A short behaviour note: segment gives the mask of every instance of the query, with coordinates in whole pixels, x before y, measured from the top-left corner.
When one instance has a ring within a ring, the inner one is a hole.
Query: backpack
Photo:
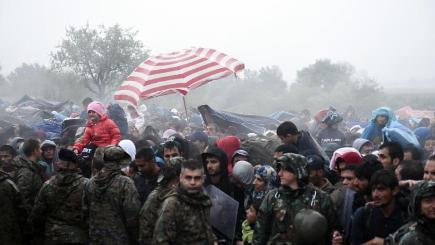
[[[254,137],[256,138],[241,139],[241,149],[246,150],[249,154],[249,162],[254,165],[259,164],[273,163],[274,159],[273,157],[275,149],[280,145],[279,139],[277,140],[266,138]]]

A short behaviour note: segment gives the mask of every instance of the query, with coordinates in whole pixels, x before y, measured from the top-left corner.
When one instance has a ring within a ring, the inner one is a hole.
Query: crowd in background
[[[266,136],[253,134],[240,136],[233,128],[222,128],[216,122],[195,127],[178,118],[153,128],[150,121],[141,111],[131,105],[126,108],[125,118],[118,120],[107,113],[107,106],[88,98],[83,101],[83,112],[76,116],[86,120],[85,126],[75,130],[70,139],[24,138],[17,135],[2,140],[9,142],[0,147],[0,206],[0,244],[336,244],[435,244],[435,129],[428,118],[422,118],[416,123],[400,121],[388,107],[376,108],[368,122],[359,125],[354,112],[339,113],[332,107],[312,116],[306,111],[296,120],[282,122],[275,131]],[[234,215],[218,217],[230,233],[216,225],[213,210],[220,209],[211,197],[210,185],[238,203]],[[263,142],[279,142],[272,150]],[[253,157],[266,154],[265,158]]]

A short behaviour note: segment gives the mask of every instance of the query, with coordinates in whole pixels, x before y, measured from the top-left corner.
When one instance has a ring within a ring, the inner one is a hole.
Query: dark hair
[[[299,134],[299,132],[296,126],[293,122],[289,121],[285,121],[278,126],[277,131],[277,135],[280,136],[284,136],[284,138],[288,134],[294,135]]]
[[[399,143],[395,142],[386,142],[381,145],[379,149],[387,148],[390,156],[393,161],[395,158],[399,158],[400,161],[402,161],[404,157],[404,152],[402,147]]]
[[[308,164],[308,170],[312,171],[313,170],[325,170],[325,166],[324,162],[325,162],[323,158],[318,155],[314,154],[310,154],[312,155],[307,155],[306,157]]]
[[[274,153],[275,152],[290,153],[294,153],[298,154],[299,153],[297,147],[292,144],[283,144],[279,146],[275,149]]]
[[[17,154],[16,150],[11,146],[9,145],[1,145],[0,148],[0,152],[7,152],[9,154],[13,157],[15,157]]]
[[[428,161],[435,161],[435,154],[431,155],[428,159]]]
[[[151,147],[151,146],[147,140],[145,139],[141,139],[139,140],[138,140],[134,142],[136,149],[146,148]]]
[[[93,103],[93,99],[89,97],[86,97],[86,98],[82,100],[82,105],[87,105],[91,103],[92,101]]]
[[[203,170],[204,172],[204,168],[202,163],[196,160],[191,159],[183,162],[182,161],[181,168],[181,169],[198,170]]]
[[[35,150],[39,150],[40,146],[40,141],[37,139],[32,138],[25,140],[23,145],[22,148],[24,155],[24,156],[28,157],[32,156],[32,154]]]
[[[382,169],[375,172],[372,177],[370,183],[370,185],[372,189],[377,186],[380,185],[393,189],[398,186],[398,180],[394,173],[390,170],[388,170]]]
[[[355,173],[357,168],[357,165],[351,164],[348,165],[347,164],[341,172],[346,171],[351,171]]]
[[[370,161],[366,160],[362,163],[364,164],[357,165],[355,172],[355,176],[359,179],[365,179],[369,181],[370,181],[373,174],[377,171],[383,169],[382,165],[379,161],[375,160],[376,161]]]
[[[183,151],[180,143],[174,140],[168,140],[170,141],[166,141],[163,145],[163,149],[170,149],[177,148],[180,153],[180,155]]]
[[[412,160],[422,160],[422,152],[417,148],[413,145],[409,145],[407,146],[403,149],[404,153],[407,152],[411,152],[412,156]]]
[[[150,161],[155,159],[155,155],[154,151],[150,148],[142,148],[136,153],[135,158],[138,159],[143,159],[145,161]]]
[[[423,178],[424,173],[424,169],[422,165],[419,161],[411,160],[407,160],[409,161],[404,161],[399,165],[401,166],[400,175],[403,180],[422,180]]]
[[[135,107],[131,106],[133,105],[129,105],[128,104],[127,109],[132,110],[136,110]]]

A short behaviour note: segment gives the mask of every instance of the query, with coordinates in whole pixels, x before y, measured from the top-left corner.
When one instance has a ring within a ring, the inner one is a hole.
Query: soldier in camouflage
[[[163,203],[166,198],[174,195],[179,182],[179,177],[181,169],[181,165],[185,158],[180,157],[176,157],[171,159],[162,167],[158,181],[158,185],[156,189],[151,192],[146,201],[140,212],[139,217],[140,228],[139,231],[139,240],[144,244],[151,244],[156,221],[157,221],[160,210]]]
[[[42,170],[37,163],[37,162],[40,157],[40,144],[38,140],[34,139],[29,139],[24,142],[22,149],[25,156],[20,156],[14,159],[13,165],[15,169],[15,173],[14,180],[23,196],[24,200],[24,204],[26,209],[28,213],[30,213],[34,203],[34,201],[44,181],[44,176]]]
[[[401,239],[399,245],[412,245],[435,244],[435,182],[431,181],[425,181],[420,183],[415,186],[411,195],[410,206],[410,210],[411,214],[416,222],[411,225],[407,227],[408,231]]]
[[[158,244],[169,244],[192,245],[215,244],[216,238],[213,233],[210,221],[210,208],[212,204],[210,198],[204,193],[203,186],[205,177],[202,163],[194,160],[189,160],[182,163],[180,178],[180,183],[175,195],[167,197],[163,204],[156,223],[153,238],[153,243]]]
[[[277,159],[276,166],[278,174],[281,183],[279,188],[269,192],[264,199],[260,207],[254,232],[252,244],[256,244],[260,245],[267,244],[296,244],[296,234],[293,226],[294,222],[294,218],[299,211],[303,209],[313,209],[317,211],[325,217],[327,221],[328,231],[324,238],[316,244],[321,244],[326,241],[330,240],[330,236],[337,225],[337,221],[331,200],[326,193],[308,184],[307,161],[303,155],[287,153]]]
[[[122,175],[120,165],[131,161],[130,157],[120,146],[108,146],[103,151],[104,166],[88,183],[85,188],[83,200],[83,210],[85,219],[89,225],[89,244],[137,244],[138,222],[138,215],[140,208],[140,203],[138,193],[132,180],[128,177]]]
[[[76,155],[73,151],[65,149],[60,149],[59,156],[58,169],[55,176],[45,182],[37,197],[31,214],[29,218],[29,222],[34,229],[35,234],[41,232],[36,228],[46,228],[42,232],[44,235],[44,244],[86,244],[87,240],[87,227],[83,225],[82,216],[82,198],[84,188],[88,180],[79,173],[79,166]]]
[[[23,227],[26,220],[26,211],[23,205],[23,199],[20,193],[18,188],[6,172],[0,171],[0,222],[0,244],[16,245],[23,244],[23,238],[22,231]]]

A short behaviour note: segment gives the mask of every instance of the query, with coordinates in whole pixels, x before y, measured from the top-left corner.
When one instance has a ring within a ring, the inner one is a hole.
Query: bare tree
[[[51,53],[52,68],[57,69],[68,69],[81,76],[84,82],[84,86],[101,99],[106,98],[121,81],[141,62],[146,59],[148,51],[144,47],[141,41],[135,39],[138,32],[134,32],[129,29],[124,29],[117,25],[107,28],[103,26],[93,29],[87,25],[79,28],[67,27],[66,36],[62,41],[55,52]]]

